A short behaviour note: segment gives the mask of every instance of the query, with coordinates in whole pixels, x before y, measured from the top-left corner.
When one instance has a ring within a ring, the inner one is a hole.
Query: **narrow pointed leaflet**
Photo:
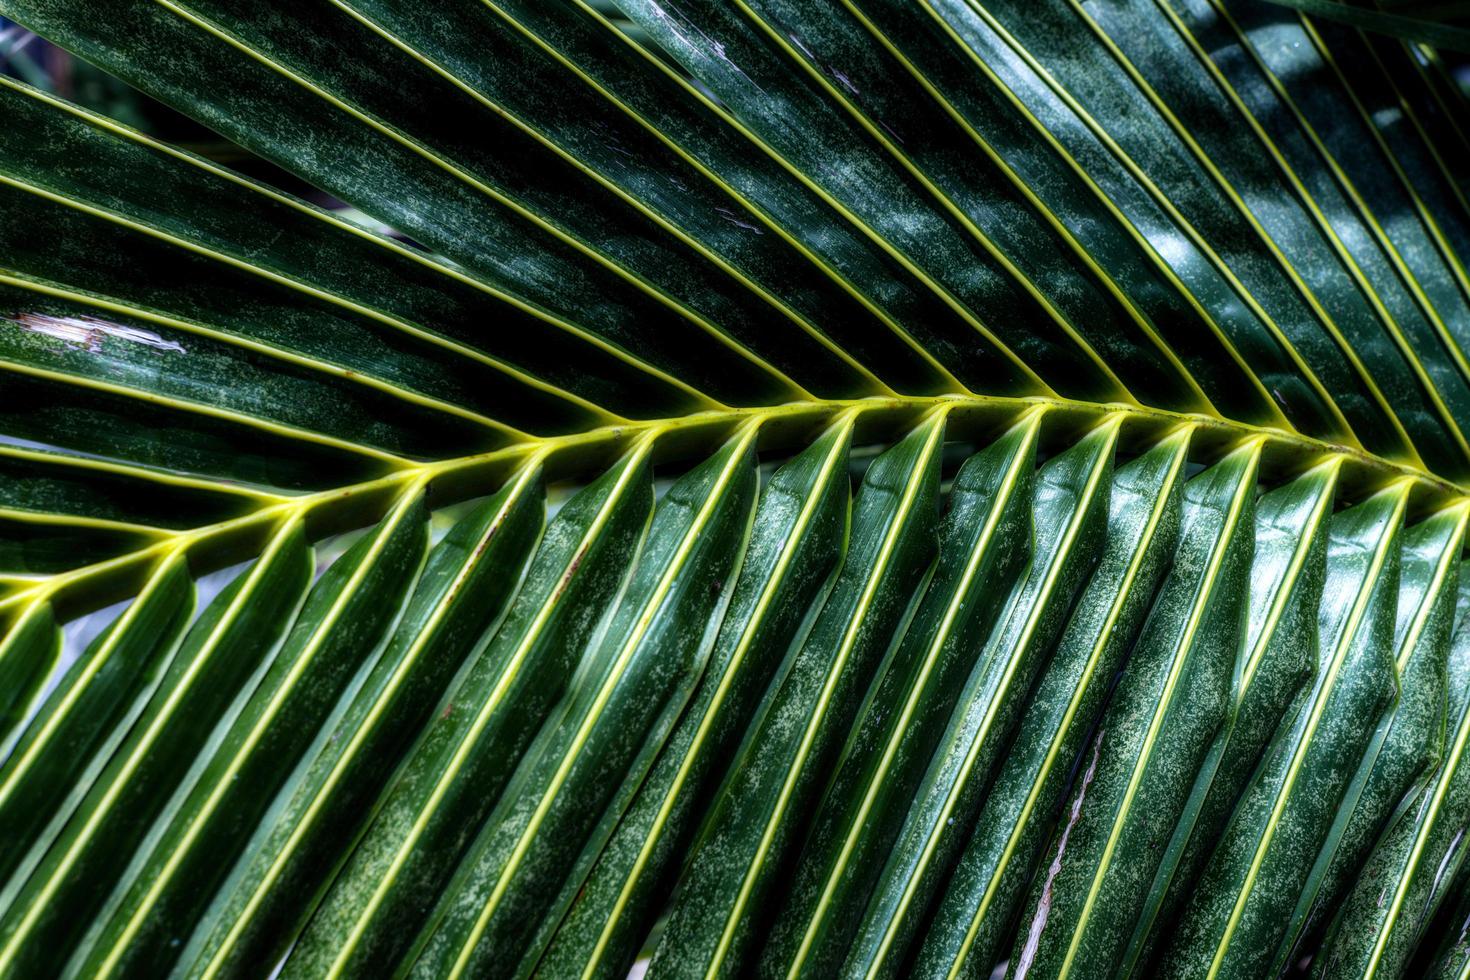
[[[47,602],[37,601],[7,623],[4,640],[0,642],[0,693],[0,737],[0,757],[6,756],[21,730],[21,723],[26,720],[60,654],[61,637],[54,613]]]
[[[156,820],[169,811],[196,760],[222,717],[248,693],[288,628],[308,590],[312,559],[299,524],[293,521],[278,531],[265,554],[224,589],[191,627],[174,662],[143,713],[34,873],[0,924],[0,969],[28,972],[55,971],[89,925]]]
[[[1133,969],[1156,958],[1160,942],[1166,942],[1231,816],[1234,806],[1253,776],[1263,754],[1288,709],[1317,672],[1318,614],[1325,577],[1331,507],[1341,463],[1333,459],[1257,500],[1248,620],[1235,666],[1234,717],[1223,737],[1216,741],[1200,771],[1185,810],[1164,853],[1125,957],[1125,968]]]
[[[181,555],[171,554],[154,568],[140,596],[82,652],[48,695],[0,771],[0,870],[8,880],[0,902],[9,907],[16,891],[63,826],[165,674],[194,607],[194,588]]]
[[[636,552],[652,511],[652,487],[647,458],[651,445],[646,439],[568,502],[550,523],[507,617],[452,691],[444,707],[417,740],[361,840],[340,871],[287,960],[282,975],[293,978],[349,975],[373,965],[398,963],[406,953],[464,853],[493,808],[522,754],[556,703],[588,639],[628,573],[627,556]]]
[[[1285,955],[1295,929],[1292,908],[1308,883],[1311,861],[1328,841],[1330,826],[1356,766],[1343,764],[1360,759],[1374,733],[1362,720],[1377,717],[1396,699],[1397,679],[1392,653],[1399,580],[1401,531],[1406,500],[1402,486],[1390,488],[1332,518],[1328,547],[1327,574],[1319,616],[1319,660],[1313,684],[1299,694],[1238,805],[1164,949],[1159,969],[1168,975],[1251,976]]]
[[[534,461],[522,468],[502,491],[477,505],[452,528],[430,554],[423,573],[390,642],[298,783],[266,840],[255,842],[249,863],[216,899],[184,954],[188,976],[248,976],[259,962],[277,962],[305,923],[313,905],[299,901],[302,894],[319,895],[326,886],[345,839],[354,839],[372,814],[370,803],[382,790],[412,734],[422,726],[460,666],[506,608],[537,543],[544,523],[544,496],[539,465]]]
[[[623,980],[678,874],[682,857],[692,845],[700,811],[708,805],[765,690],[785,660],[808,613],[829,583],[847,544],[850,481],[846,467],[852,420],[843,418],[809,448],[776,472],[763,490],[746,559],[699,690],[603,852],[537,969],[543,975]]]
[[[1107,546],[1025,711],[1010,754],[991,787],[923,937],[914,962],[913,975],[927,978],[984,977],[1001,958],[1033,868],[1046,842],[1048,818],[1065,793],[1069,769],[1105,704],[1110,686],[1143,623],[1159,582],[1167,572],[1178,538],[1189,430],[1182,430],[1118,470],[1112,482]]]
[[[869,895],[929,757],[988,634],[1001,613],[1012,586],[1029,557],[1036,443],[1041,418],[1033,414],[960,467],[948,497],[949,511],[941,528],[938,560],[920,604],[888,661],[847,743],[834,781],[827,789],[787,887],[785,900],[761,956],[760,971],[767,975],[827,975],[835,971],[847,949]]]
[[[1261,444],[1251,441],[1185,484],[1181,532],[1174,558],[1095,735],[1083,751],[1077,776],[1030,892],[1011,954],[1008,976],[1105,976],[1118,964],[1173,825],[1185,808],[1195,776],[1230,713],[1230,681],[1241,633],[1253,543],[1254,487]]]
[[[151,847],[143,861],[135,861],[73,954],[69,969],[94,977],[155,973],[171,969],[182,951],[174,936],[200,921],[207,902],[241,856],[259,820],[283,789],[287,792],[301,773],[292,767],[321,735],[322,727],[357,674],[368,667],[420,568],[427,540],[423,491],[416,487],[402,497],[379,525],[357,541],[314,585],[283,646],[226,733],[213,739],[203,772],[189,789],[186,799],[150,838]]]
[[[1028,569],[1012,588],[1007,606],[973,665],[919,783],[915,797],[884,863],[840,970],[851,976],[901,976],[903,963],[919,935],[930,904],[934,900],[980,806],[984,792],[1019,719],[1028,690],[1064,626],[1065,615],[1101,555],[1105,541],[1117,427],[1107,422],[1043,465],[1036,477],[1032,557]]]
[[[1436,916],[1455,897],[1450,890],[1466,854],[1464,828],[1470,821],[1470,628],[1470,584],[1461,565],[1456,601],[1456,620],[1447,663],[1448,716],[1443,753],[1425,788],[1405,800],[1336,914],[1323,946],[1313,961],[1313,977],[1406,977],[1417,945],[1426,937]]]
[[[940,413],[927,418],[869,466],[853,509],[850,543],[842,569],[802,646],[766,701],[699,836],[694,858],[681,883],[651,969],[677,976],[708,977],[738,974],[749,967],[773,912],[771,900],[791,851],[798,845],[826,771],[841,748],[874,675],[936,550],[939,461],[945,418]]]
[[[745,426],[720,451],[677,481],[658,504],[647,540],[616,609],[592,648],[586,651],[563,705],[530,747],[503,800],[455,873],[411,956],[413,977],[528,976],[672,729],[703,672],[746,547],[758,489],[753,450],[757,427]]]
[[[1390,712],[1382,716],[1339,808],[1327,844],[1320,852],[1294,915],[1293,955],[1300,959],[1305,942],[1318,945],[1329,920],[1334,916],[1368,855],[1394,815],[1411,795],[1416,795],[1439,764],[1446,746],[1447,666],[1458,595],[1460,563],[1470,511],[1455,506],[1407,530],[1403,538],[1394,654],[1399,682],[1399,697]]]

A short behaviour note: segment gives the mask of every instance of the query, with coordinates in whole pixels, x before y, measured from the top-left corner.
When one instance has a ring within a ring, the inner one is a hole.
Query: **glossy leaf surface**
[[[681,976],[982,976],[1261,975],[1413,975],[1462,971],[1464,855],[1460,574],[1470,493],[1470,115],[1446,9],[1241,0],[572,0],[0,1],[0,679],[0,974],[28,977]]]

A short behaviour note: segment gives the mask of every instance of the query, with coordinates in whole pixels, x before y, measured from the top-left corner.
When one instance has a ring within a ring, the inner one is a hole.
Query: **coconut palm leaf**
[[[310,0],[303,2],[0,0],[0,13],[238,144],[267,184],[21,82],[0,78],[0,974],[21,977],[624,977],[639,959],[653,976],[922,977],[1258,976],[1308,969],[1330,977],[1462,971],[1470,632],[1462,577],[1470,491],[1470,112],[1436,51],[1337,20],[1258,0],[839,0],[556,0]]]
[[[1417,0],[1399,0],[1374,7],[1359,6],[1339,0],[1271,0],[1309,14],[1367,30],[1390,35],[1404,40],[1462,52],[1470,51],[1470,31],[1466,25],[1470,18],[1470,10],[1458,2],[1445,3],[1434,0],[1422,3]]]

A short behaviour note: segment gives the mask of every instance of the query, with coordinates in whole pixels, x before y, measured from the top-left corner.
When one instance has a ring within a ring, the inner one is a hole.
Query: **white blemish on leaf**
[[[1026,942],[1017,965],[1016,980],[1023,980],[1033,964],[1039,948],[1039,942],[1049,915],[1052,898],[1052,887],[1055,879],[1062,869],[1062,858],[1067,847],[1070,834],[1078,821],[1088,788],[1095,774],[1104,733],[1100,731],[1095,742],[1091,761],[1083,779],[1082,785],[1071,807],[1067,823],[1059,840],[1055,857],[1049,867],[1039,902],[1028,933]]]
[[[99,352],[103,338],[109,337],[159,350],[184,353],[185,349],[181,344],[165,339],[155,332],[127,326],[91,317],[58,317],[40,313],[23,313],[5,318],[18,325],[22,330],[56,338],[73,348],[84,348],[90,352]]]

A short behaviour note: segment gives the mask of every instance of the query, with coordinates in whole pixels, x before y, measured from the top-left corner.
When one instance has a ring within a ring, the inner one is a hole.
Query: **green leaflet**
[[[1205,409],[1211,402],[1156,333],[1155,323],[1132,303],[1103,266],[1127,250],[1086,249],[1067,226],[1065,218],[1040,203],[1022,180],[985,150],[985,143],[944,111],[944,106],[907,72],[902,51],[887,50],[855,5],[801,3],[790,0],[746,0],[735,4],[797,71],[789,74],[806,76],[901,168],[918,177],[936,211],[947,213],[984,259],[997,254],[1022,291],[1041,293],[1040,284],[1065,279],[1076,288],[1048,293],[1037,304],[1046,315],[1029,344],[1038,344],[1042,330],[1057,330],[1062,350],[1075,344],[1081,363],[1103,351],[1128,351],[1127,356],[1108,358],[1108,368],[1139,400],[1184,411]],[[1064,363],[1055,355],[1039,354],[1027,362],[1039,366],[1057,390],[1067,390],[1087,369]],[[1096,220],[1097,200],[1074,201],[1078,212]],[[699,3],[681,4],[703,23],[712,22]],[[1034,185],[1046,185],[1051,174],[1027,173]],[[1004,336],[1008,325],[997,322],[995,329]],[[1019,341],[1006,339],[1013,348],[1022,351]]]
[[[158,543],[163,535],[155,529],[126,525],[112,525],[99,521],[49,515],[30,515],[11,511],[0,516],[0,573],[27,574],[56,574],[105,562],[117,557],[136,553]]]
[[[703,259],[712,267],[702,274],[691,268],[682,274],[708,282],[726,314],[720,318],[752,347],[766,350],[784,372],[809,380],[813,390],[840,390],[876,394],[887,388],[863,364],[883,364],[861,355],[872,351],[864,342],[870,333],[887,331],[859,302],[824,277],[805,275],[804,257],[781,236],[749,233],[761,219],[687,162],[667,154],[661,141],[532,43],[493,5],[453,0],[432,10],[398,0],[345,0],[338,5],[371,26],[409,57],[424,59],[451,89],[462,89],[476,101],[544,140],[556,156],[586,172],[598,194],[608,191],[627,202],[625,222],[663,230],[687,246],[691,263]],[[604,134],[597,141],[585,138],[590,120]],[[483,46],[494,46],[496,59],[482,58]],[[714,270],[724,271],[731,281],[720,284]],[[585,204],[596,205],[595,195],[584,192]],[[760,303],[773,308],[777,316],[761,312]],[[603,210],[621,214],[623,206]]]
[[[0,506],[34,514],[52,514],[56,520],[86,519],[176,530],[242,518],[260,501],[256,492],[239,486],[211,485],[206,481],[10,445],[0,446]]]
[[[1457,212],[1432,148],[1424,143],[1415,89],[1422,79],[1411,51],[1385,38],[1375,38],[1328,22],[1303,20],[1287,10],[1265,4],[1234,5],[1222,19],[1212,16],[1221,7],[1215,2],[1193,2],[1182,11],[1191,31],[1226,75],[1240,78],[1233,86],[1291,160],[1294,170],[1318,201],[1332,205],[1332,221],[1383,299],[1403,311],[1406,295],[1417,309],[1405,310],[1400,325],[1410,346],[1448,402],[1456,399],[1469,365],[1454,336],[1470,319],[1470,296],[1463,291],[1465,269],[1455,252],[1464,250],[1467,213]],[[1389,136],[1394,108],[1408,115],[1411,133],[1398,140]],[[1319,175],[1331,170],[1339,188],[1328,188]]]
[[[433,978],[528,976],[648,771],[702,675],[748,541],[758,487],[754,463],[755,426],[743,429],[718,453],[676,482],[658,505],[648,537],[623,596],[598,640],[586,653],[563,706],[528,751],[501,804],[462,861],[410,958],[412,975]]]
[[[1249,291],[1239,277],[1254,271],[1227,264],[1218,250],[1233,239],[1228,236],[1207,238],[1188,219],[1200,220],[1197,197],[1170,198],[1121,146],[1106,143],[1105,111],[1096,118],[1041,65],[981,7],[960,0],[935,0],[916,6],[913,16],[929,23],[913,26],[912,58],[937,58],[952,48],[960,62],[951,72],[955,79],[946,93],[982,133],[995,129],[994,115],[1017,117],[1021,133],[1043,142],[1041,147],[1018,159],[1026,136],[1003,142],[997,149],[1011,154],[1012,167],[1024,174],[1058,156],[1079,181],[1106,199],[1108,212],[1139,238],[1146,251],[1169,257],[1163,272],[1221,333],[1226,344],[1241,351],[1252,374],[1298,428],[1323,434],[1349,431],[1333,395],[1281,339],[1270,308],[1276,296]],[[1240,396],[1227,385],[1220,389],[1200,377],[1213,402],[1222,407]],[[892,35],[894,15],[872,12]]]
[[[951,151],[971,158],[993,160],[1008,182],[1021,186],[1046,225],[1090,266],[1101,290],[1119,295],[1125,318],[1137,324],[1140,360],[1154,358],[1151,347],[1161,348],[1172,369],[1151,380],[1183,403],[1202,398],[1229,417],[1267,419],[1281,412],[1300,420],[1293,397],[1283,397],[1279,408],[1271,399],[1303,387],[1278,376],[1272,355],[1260,348],[1252,350],[1250,370],[1221,323],[1249,322],[1250,311],[1221,297],[1223,284],[1197,275],[1191,263],[1178,260],[1189,248],[1176,235],[1168,263],[1150,243],[1155,222],[1132,212],[1125,217],[1099,189],[1088,169],[1056,145],[985,64],[976,63],[929,3],[896,4],[872,0],[855,0],[845,4],[878,45],[890,49],[896,64],[874,66],[884,70],[881,82],[862,89],[868,98],[898,90],[908,97],[882,114],[882,120],[907,120],[931,100],[939,104],[928,116],[950,115],[958,125],[960,146]],[[1201,322],[1186,332],[1172,311],[1183,307],[1199,311]],[[1120,370],[1135,384],[1141,383],[1142,365],[1120,361]],[[843,75],[861,54],[849,48],[842,51]],[[918,86],[902,88],[890,79],[902,82],[907,72]],[[927,119],[914,128],[932,131]],[[1025,255],[1030,249],[1018,245],[1014,254]]]
[[[1365,395],[1379,405],[1391,427],[1401,432],[1427,464],[1443,472],[1463,472],[1470,449],[1450,404],[1463,399],[1465,380],[1454,371],[1428,372],[1410,336],[1423,321],[1423,312],[1403,288],[1401,277],[1379,251],[1361,217],[1341,195],[1339,176],[1315,160],[1306,180],[1297,173],[1302,156],[1285,140],[1298,135],[1294,128],[1280,135],[1250,112],[1251,107],[1209,57],[1204,47],[1221,43],[1211,38],[1203,42],[1159,7],[1090,11],[1076,19],[1114,47],[1094,44],[1093,50],[1147,75],[1145,92],[1171,106],[1173,130],[1188,134],[1201,168],[1227,166],[1231,177],[1220,183],[1246,202],[1243,216],[1257,228],[1262,245],[1277,253],[1303,297],[1317,308],[1294,340],[1302,350],[1310,343],[1327,353],[1337,346]],[[1275,99],[1269,107],[1274,119],[1284,119],[1290,108]],[[1438,360],[1444,353],[1437,338],[1424,338]],[[1357,352],[1374,350],[1371,371]]]
[[[1391,818],[1426,781],[1443,756],[1446,721],[1447,685],[1446,667],[1458,594],[1458,571],[1470,513],[1461,508],[1453,508],[1408,530],[1403,538],[1394,657],[1399,681],[1399,700],[1379,724],[1341,804],[1326,846],[1319,854],[1292,921],[1301,925],[1295,941],[1298,950],[1307,940],[1316,943]]]
[[[1081,5],[1062,3],[1037,6],[1006,0],[933,0],[933,4],[979,57],[994,67],[1066,147],[1098,164],[1089,170],[1130,211],[1164,209],[1169,231],[1201,243],[1202,259],[1217,268],[1264,326],[1256,341],[1281,350],[1311,388],[1318,389],[1330,414],[1342,416],[1363,444],[1392,456],[1412,451],[1412,442],[1371,375],[1333,338],[1338,310],[1376,331],[1368,304],[1350,288],[1311,218],[1295,205],[1289,185],[1229,105],[1223,105],[1215,85],[1167,24],[1157,5],[1106,11],[1135,21],[1107,35],[1112,43],[1128,43],[1128,53],[1105,45]],[[1146,75],[1129,58],[1146,40],[1153,60],[1143,62]],[[1142,188],[1126,188],[1132,163],[1148,180]],[[1265,205],[1287,201],[1258,216],[1246,202]],[[1249,333],[1233,338],[1242,348],[1255,347]],[[1279,240],[1289,234],[1296,249],[1288,255]],[[1334,293],[1325,300],[1313,290],[1325,286]]]
[[[765,237],[763,225],[790,241],[819,274],[836,282],[879,321],[881,329],[863,329],[864,316],[822,322],[823,329],[897,390],[931,392],[955,391],[960,386],[943,364],[944,339],[967,329],[962,316],[911,271],[892,262],[882,240],[868,234],[865,226],[849,222],[820,190],[812,187],[739,126],[726,125],[726,117],[710,100],[587,15],[582,5],[500,0],[491,6],[495,14],[551,54],[577,83],[583,83],[695,166],[739,207],[723,204],[714,211],[734,229]],[[566,74],[546,79],[547,91],[561,93],[569,86]],[[619,129],[615,149],[627,146]]]
[[[1316,287],[1319,296],[1330,305],[1336,328],[1359,344],[1372,343],[1380,353],[1373,366],[1374,382],[1399,406],[1418,399],[1424,417],[1439,414],[1445,439],[1438,445],[1416,436],[1425,458],[1451,459],[1466,452],[1465,435],[1459,423],[1469,392],[1464,354],[1449,335],[1450,325],[1465,322],[1464,298],[1439,288],[1436,304],[1419,284],[1408,261],[1417,261],[1424,282],[1450,286],[1449,270],[1438,259],[1430,235],[1431,223],[1414,220],[1414,206],[1395,189],[1391,168],[1381,165],[1363,168],[1372,158],[1361,140],[1343,144],[1342,163],[1330,152],[1310,118],[1329,129],[1319,103],[1331,100],[1333,86],[1327,78],[1310,79],[1315,67],[1309,28],[1298,24],[1288,12],[1260,4],[1242,11],[1244,23],[1260,25],[1250,34],[1215,2],[1194,0],[1185,4],[1184,23],[1158,17],[1159,26],[1183,39],[1181,54],[1221,85],[1242,136],[1249,135],[1285,178],[1282,190],[1302,199],[1302,214],[1345,273],[1339,280],[1363,298],[1373,317],[1352,316],[1333,290]],[[1098,18],[1126,49],[1140,28],[1122,18],[1114,27],[1104,15]],[[1415,412],[1398,412],[1407,428],[1416,428]],[[1283,86],[1277,70],[1298,82],[1294,93]],[[1301,247],[1283,235],[1279,240],[1290,253]],[[1190,122],[1201,121],[1208,133],[1209,121],[1192,112]],[[1304,111],[1312,101],[1319,104],[1309,118]],[[1313,98],[1308,88],[1321,88],[1324,95]],[[1331,123],[1342,127],[1340,114]]]
[[[1453,736],[1438,720],[1470,478],[1470,122],[1454,58],[1258,0],[832,0],[324,0],[316,2],[0,0],[0,63],[36,80],[34,27],[75,55],[54,89],[80,98],[137,84],[219,135],[168,143],[4,77],[0,84],[0,650],[0,975],[360,977],[439,973],[621,977],[639,948],[654,951],[653,975],[980,975],[1007,954],[1017,976],[1153,974],[1178,952],[1177,973],[1295,970],[1342,906],[1321,971],[1428,973],[1437,954],[1459,971],[1466,825]],[[1382,588],[1354,582],[1360,521],[1392,497],[1420,526],[1382,531]],[[116,603],[118,624],[67,678],[48,670],[86,614]],[[389,517],[311,591],[306,546]],[[265,556],[189,630],[189,579]],[[429,507],[480,505],[427,557]],[[688,474],[655,513],[652,478]],[[758,496],[755,451],[771,471],[805,452]],[[1425,13],[1419,0],[1374,0],[1392,17]],[[848,472],[868,471],[853,525]],[[564,508],[547,524],[537,474]],[[134,110],[150,131],[182,121]]]
[[[37,296],[40,285],[0,274],[0,308],[20,310],[19,328],[0,331],[0,357],[14,370],[35,378],[75,380],[80,386],[105,391],[121,404],[143,392],[168,403],[182,421],[204,404],[211,414],[226,414],[233,425],[258,429],[272,426],[302,443],[317,443],[344,456],[444,458],[499,448],[509,442],[502,426],[437,410],[414,399],[356,381],[341,370],[309,370],[286,359],[280,364],[253,357],[231,338],[218,338],[203,330],[187,331],[127,307],[111,309],[73,300],[64,289]],[[82,346],[68,340],[78,332],[91,338]],[[229,386],[220,386],[221,377],[231,377]]]
[[[1470,584],[1461,574],[1458,590],[1456,624],[1448,655],[1448,722],[1443,753],[1426,786],[1407,800],[1359,874],[1356,883],[1337,912],[1322,948],[1313,961],[1313,975],[1322,978],[1349,977],[1398,977],[1406,975],[1415,948],[1445,899],[1465,854],[1464,828],[1470,820],[1470,665],[1470,634],[1465,616],[1470,605]]]
[[[1179,531],[1183,476],[1190,433],[1186,428],[1116,471],[1111,487],[1107,545],[1030,700],[1011,749],[983,803],[973,831],[938,902],[914,962],[913,976],[929,978],[984,977],[1002,956],[1029,878],[1045,843],[1048,819],[1065,791],[1069,768],[1105,703],[1109,687],[1143,623],[1158,584],[1167,571]]]
[[[0,772],[0,873],[6,879],[0,902],[7,909],[15,899],[16,892],[58,834],[160,682],[193,610],[194,590],[182,555],[171,554],[152,571],[140,596],[84,650],[52,690],[26,728]]]
[[[1402,486],[1391,488],[1332,518],[1328,547],[1327,572],[1319,618],[1319,661],[1313,685],[1297,699],[1238,805],[1163,951],[1160,968],[1168,976],[1253,976],[1265,969],[1280,969],[1305,912],[1291,912],[1309,882],[1310,862],[1327,843],[1334,816],[1373,732],[1363,719],[1376,719],[1396,699],[1397,677],[1392,652],[1400,566],[1401,529],[1406,499]]]
[[[1075,784],[1063,806],[1061,822],[1039,868],[1011,955],[1008,977],[1109,975],[1119,962],[1176,819],[1184,811],[1196,774],[1230,714],[1230,679],[1244,622],[1253,541],[1254,485],[1261,444],[1252,441],[1186,484],[1181,532],[1173,562],[1091,744],[1084,748]]]
[[[21,724],[28,716],[60,654],[61,636],[54,613],[48,602],[34,602],[7,624],[4,640],[0,644],[0,697],[0,758],[7,757],[15,739],[22,734]]]
[[[407,59],[347,13],[327,5],[242,7],[216,1],[141,5],[118,13],[107,26],[135,40],[126,50],[56,17],[53,3],[43,1],[16,12],[167,103],[208,117],[228,138],[331,192],[459,264],[521,306],[537,307],[605,343],[654,362],[657,372],[679,378],[704,403],[762,404],[800,398],[807,390],[724,333],[761,319],[719,302],[728,294],[744,298],[682,249],[648,230],[646,222],[579,172],[415,60]],[[233,85],[213,84],[190,66],[206,62],[233,77]],[[141,48],[170,52],[171,71],[162,59],[133,57]],[[354,46],[361,56],[347,60],[331,56],[339,43]],[[333,145],[332,155],[317,152],[322,139]],[[678,346],[659,342],[671,334],[681,338]],[[767,342],[764,353],[776,359],[780,351]],[[845,394],[818,386],[829,397]]]
[[[1267,60],[1279,59],[1288,43],[1293,49],[1289,61],[1300,64],[1307,49],[1319,67],[1304,73],[1297,89],[1309,116],[1323,102],[1340,107],[1333,117],[1313,124],[1381,216],[1379,220],[1405,264],[1413,270],[1414,286],[1424,294],[1452,334],[1464,320],[1464,305],[1470,305],[1464,256],[1470,243],[1470,216],[1449,164],[1435,143],[1446,134],[1442,94],[1434,89],[1442,78],[1438,55],[1328,21],[1296,19],[1311,48],[1290,43],[1296,38],[1278,35],[1277,45],[1255,44]],[[1393,110],[1397,108],[1410,125],[1404,139],[1393,139]],[[1464,374],[1464,351],[1453,342],[1444,344]],[[1395,212],[1416,214],[1418,223],[1384,219]],[[1345,125],[1336,121],[1343,116],[1352,120]],[[1327,93],[1339,93],[1336,99],[1324,98]],[[1248,22],[1241,27],[1256,35]],[[1364,145],[1378,152],[1362,153]],[[1432,248],[1422,247],[1425,236]]]
[[[77,376],[43,369],[28,373],[3,373],[9,395],[42,408],[8,428],[22,439],[79,450],[88,454],[121,457],[134,463],[255,485],[310,490],[382,477],[401,464],[396,457],[379,451],[357,450],[340,441],[265,420],[247,420],[198,401],[150,395],[146,389],[128,388],[110,380],[94,384],[79,383]],[[337,479],[324,479],[327,473],[338,473]],[[28,329],[6,324],[8,330]],[[119,331],[132,328],[116,323]]]
[[[1235,716],[1227,732],[1212,746],[1162,859],[1124,959],[1125,969],[1138,969],[1156,959],[1159,944],[1172,936],[1181,908],[1197,884],[1241,794],[1251,780],[1266,749],[1288,709],[1317,671],[1318,616],[1326,570],[1329,519],[1340,468],[1339,461],[1332,461],[1261,497],[1256,504],[1248,622],[1236,663],[1234,687]]]
[[[314,904],[301,901],[303,895],[321,893],[344,853],[343,840],[352,840],[371,817],[371,802],[382,790],[413,734],[423,725],[455,673],[508,604],[544,526],[544,496],[539,465],[526,465],[505,488],[463,517],[431,553],[417,587],[388,646],[300,780],[294,784],[292,798],[251,844],[248,869],[236,874],[202,921],[193,944],[185,952],[186,976],[251,976],[262,962],[277,962],[306,921]]]
[[[989,634],[1029,556],[1036,445],[1041,418],[1033,414],[963,464],[946,500],[950,509],[941,528],[938,560],[916,612],[886,663],[844,748],[834,782],[828,787],[785,889],[782,906],[761,956],[759,971],[768,976],[831,975],[839,967],[860,922],[861,915],[929,759],[983,646],[974,639]]]
[[[644,439],[620,462],[570,500],[551,521],[506,619],[451,692],[444,707],[413,747],[374,818],[292,951],[282,974],[288,978],[351,975],[401,960],[462,856],[489,815],[521,757],[564,689],[577,657],[628,573],[627,555],[636,553],[653,505],[648,455],[652,442]]]
[[[1036,477],[1032,552],[1028,569],[1011,590],[1006,606],[967,677],[955,706],[916,786],[915,801],[905,814],[856,927],[840,971],[847,976],[901,976],[903,963],[946,876],[983,801],[984,788],[1002,761],[1002,751],[1020,717],[1026,696],[1064,626],[1066,613],[1099,559],[1104,546],[1117,428],[1106,423],[1043,466]]]
[[[1451,895],[1457,894],[1461,897],[1441,918],[1439,935],[1430,937],[1438,942],[1428,947],[1434,951],[1416,963],[1426,980],[1466,980],[1470,975],[1470,889],[1465,888],[1470,876],[1466,871],[1466,865],[1462,865],[1458,880],[1449,887]]]
[[[1470,29],[1455,23],[1454,14],[1439,14],[1434,3],[1425,3],[1422,13],[1413,2],[1392,5],[1389,10],[1361,8],[1341,0],[1268,0],[1273,3],[1298,10],[1305,14],[1337,21],[1369,31],[1384,33],[1410,41],[1452,50],[1470,51]],[[1401,7],[1406,13],[1395,12],[1393,7]]]
[[[441,421],[491,418],[505,428],[541,433],[576,431],[617,412],[669,415],[688,407],[689,395],[678,383],[639,369],[637,358],[588,343],[544,312],[518,303],[438,259],[362,230],[332,215],[48,96],[0,81],[0,107],[19,127],[0,138],[0,197],[15,214],[56,228],[58,236],[40,240],[8,227],[0,231],[7,282],[40,300],[56,292],[104,317],[128,309],[187,349],[196,333],[239,347],[272,351],[275,369],[349,397],[362,397],[373,383],[396,397],[409,415],[378,420],[379,429],[403,429],[417,402],[442,411]],[[137,179],[122,183],[62,164],[80,158],[111,158]],[[85,247],[88,242],[128,251],[138,275],[130,276]],[[485,316],[500,317],[504,333],[481,329]],[[85,276],[86,290],[68,287],[72,269]],[[434,440],[433,432],[411,424],[406,430]],[[309,408],[332,411],[316,401]]]
[[[153,975],[170,968],[183,950],[173,940],[203,917],[207,900],[224,881],[258,823],[283,787],[289,789],[300,775],[292,769],[338,708],[338,699],[371,660],[422,563],[426,534],[423,492],[414,487],[375,528],[351,547],[314,585],[280,652],[226,732],[212,740],[203,771],[188,789],[186,797],[149,838],[150,850],[132,865],[67,965],[69,976]]]
[[[885,156],[826,94],[787,66],[800,49],[783,26],[774,40],[751,28],[740,5],[698,0],[627,0],[618,7],[713,94],[766,151],[802,172],[851,219],[884,240],[893,254],[958,314],[960,332],[944,333],[929,347],[945,356],[942,363],[963,384],[985,383],[1010,393],[1041,393],[1052,389],[1078,397],[1112,400],[1124,387],[1055,307],[985,241],[979,240],[946,207],[930,200],[926,187]],[[1004,317],[989,314],[1000,306],[1008,312]]]
[[[189,631],[158,689],[40,864],[25,882],[0,925],[0,971],[31,975],[57,972],[101,907],[154,822],[186,779],[199,753],[205,750],[220,718],[243,691],[248,694],[258,668],[269,660],[300,606],[311,577],[311,555],[298,522],[278,530],[265,554],[231,583],[210,604]]]
[[[787,857],[797,847],[811,807],[890,643],[909,609],[914,590],[932,561],[936,542],[939,455],[945,420],[942,413],[929,417],[869,466],[855,505],[849,548],[838,578],[792,662],[766,700],[717,801],[702,827],[693,860],[680,884],[667,927],[654,955],[653,972],[678,976],[738,976],[748,968],[769,918]]]
[[[817,604],[846,548],[851,490],[846,468],[851,424],[842,419],[808,449],[774,473],[761,496],[746,557],[700,688],[590,874],[537,969],[541,975],[595,977],[619,980],[625,977],[690,847],[701,810],[708,805],[761,698],[795,642],[808,610]]]

